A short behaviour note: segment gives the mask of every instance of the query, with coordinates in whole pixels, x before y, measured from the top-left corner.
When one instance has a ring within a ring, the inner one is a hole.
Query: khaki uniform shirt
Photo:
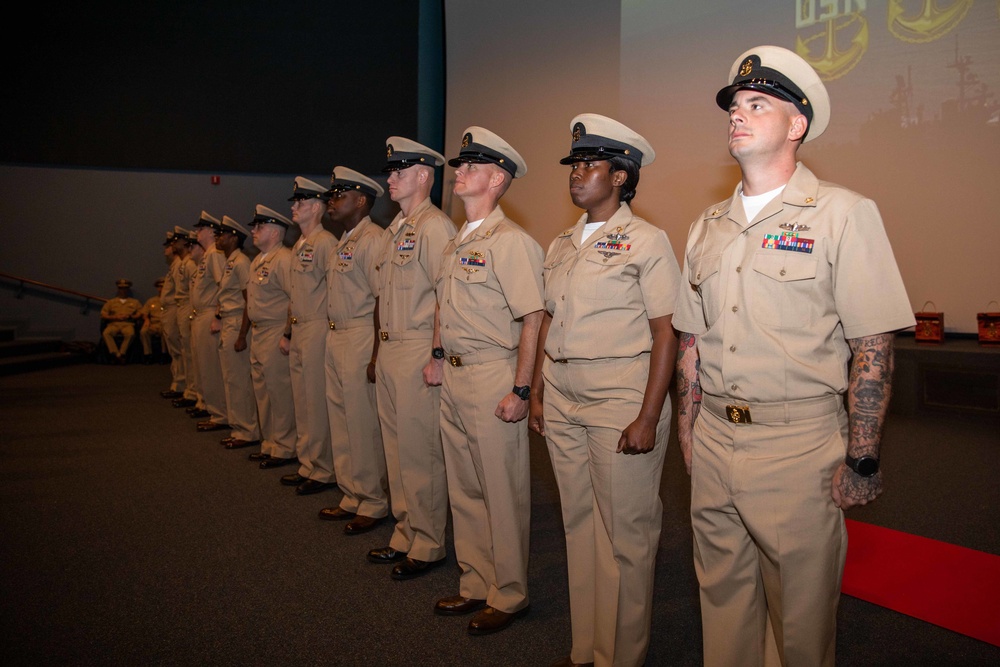
[[[161,297],[155,296],[148,299],[143,306],[140,315],[145,315],[149,320],[151,326],[156,326],[160,324],[162,317],[163,309]]]
[[[752,223],[747,223],[738,188],[730,199],[708,208],[690,229],[685,256],[684,275],[691,287],[680,291],[673,323],[677,330],[698,335],[701,386],[706,393],[751,402],[784,402],[846,392],[850,351],[846,340],[902,329],[914,324],[914,317],[877,208],[872,201],[842,187],[820,181],[800,162],[783,192],[763,208]]]
[[[219,287],[225,268],[225,255],[213,244],[207,248],[192,280],[191,295],[191,305],[199,315],[209,311],[214,314],[218,303]]]
[[[349,236],[346,232],[338,243],[336,260],[328,269],[327,313],[329,321],[338,324],[363,317],[371,322],[378,293],[378,259],[382,250],[384,230],[366,216],[352,231]]]
[[[291,293],[291,266],[295,260],[291,250],[282,244],[268,252],[257,254],[250,267],[250,277],[247,287],[247,310],[250,319],[254,324],[287,322]]]
[[[164,281],[159,295],[162,303],[166,305],[171,306],[176,303],[175,298],[176,291],[175,278],[175,267],[179,267],[181,260],[178,256],[174,256],[169,266],[167,274],[163,278]]]
[[[187,256],[177,264],[174,273],[175,303],[179,306],[190,303],[190,297],[191,283],[197,271],[197,265],[191,257]]]
[[[241,315],[247,305],[242,292],[247,288],[250,274],[250,260],[240,249],[236,249],[226,260],[219,291],[219,314],[223,317]]]
[[[123,299],[115,297],[105,303],[101,311],[101,317],[105,319],[109,319],[113,317],[121,317],[136,318],[141,314],[143,306],[138,300],[130,297]]]
[[[320,224],[306,237],[301,237],[293,250],[294,255],[291,277],[291,317],[294,322],[304,322],[326,318],[327,314],[327,296],[326,273],[335,260],[336,255],[337,239]]]
[[[587,360],[611,358],[629,358],[651,351],[652,341],[649,320],[673,313],[675,296],[681,283],[679,268],[666,233],[633,214],[629,206],[624,202],[605,224],[582,242],[583,227],[589,220],[585,213],[575,226],[556,237],[550,246],[544,262],[545,288],[545,308],[553,316],[545,344],[545,351],[554,360],[572,359]]]
[[[436,304],[433,286],[439,271],[444,247],[455,234],[455,225],[441,210],[431,204],[429,197],[416,206],[411,215],[404,217],[400,211],[384,234],[379,263],[379,320],[382,331],[392,333],[423,331],[430,338],[433,334]]]
[[[439,326],[442,345],[449,354],[461,355],[495,347],[513,350],[518,348],[522,326],[521,317],[544,308],[542,282],[543,252],[539,244],[520,227],[506,217],[498,205],[473,232],[460,242],[456,242],[457,236],[447,243],[436,285],[439,305]]]

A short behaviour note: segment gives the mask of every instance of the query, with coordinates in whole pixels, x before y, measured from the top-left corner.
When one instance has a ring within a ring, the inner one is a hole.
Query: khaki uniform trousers
[[[250,330],[247,334],[247,349],[237,353],[234,348],[242,323],[242,315],[223,317],[218,353],[224,384],[224,389],[227,412],[227,422],[232,428],[231,435],[237,439],[251,441],[260,440],[257,409],[253,391],[249,349],[253,334]]]
[[[228,423],[225,389],[218,351],[220,334],[212,334],[211,325],[215,320],[214,312],[196,313],[192,321],[191,332],[191,344],[195,375],[197,377],[199,393],[204,407],[210,414],[209,420],[216,423]]]
[[[495,414],[497,406],[513,387],[517,358],[515,350],[511,357],[470,365],[452,367],[446,360],[441,398],[441,428],[456,553],[461,572],[459,594],[468,598],[485,599],[488,605],[504,612],[512,613],[528,606],[527,581],[530,523],[530,463],[527,419],[514,423],[503,422]]]
[[[116,356],[124,356],[128,349],[132,339],[135,334],[135,325],[131,322],[110,322],[104,329],[102,335],[108,349],[110,353]],[[123,339],[120,347],[115,343],[114,335],[123,335]]]
[[[289,359],[297,437],[295,450],[300,463],[298,475],[323,483],[335,481],[329,422],[326,401],[326,388],[325,367],[327,319],[293,323]]]
[[[339,487],[344,495],[340,503],[342,509],[367,517],[382,518],[388,515],[386,465],[376,403],[376,388],[367,378],[367,369],[373,344],[374,329],[371,317],[336,324],[337,328],[328,330],[326,348],[326,396],[329,419],[334,468]]]
[[[187,386],[182,356],[179,325],[177,319],[177,307],[174,305],[164,306],[161,318],[161,325],[163,330],[162,339],[171,358],[170,368],[171,372],[171,381],[170,390],[184,392]]]
[[[178,336],[181,353],[180,357],[186,384],[184,390],[184,398],[198,401],[198,405],[203,405],[198,383],[191,340],[192,322],[192,308],[189,303],[180,305],[176,309],[176,320],[178,327]]]
[[[377,404],[382,433],[393,514],[397,521],[389,544],[394,550],[408,553],[411,558],[426,561],[436,561],[446,556],[445,531],[448,507],[447,484],[440,432],[440,387],[427,387],[423,380],[422,371],[430,355],[430,332],[425,335],[416,332],[413,339],[402,340],[394,335],[380,344],[376,373]]]
[[[579,663],[593,662],[598,666],[643,664],[649,646],[654,568],[662,521],[659,487],[669,432],[671,409],[668,395],[657,427],[656,444],[651,452],[635,456],[615,453],[622,432],[638,415],[648,379],[649,353],[633,358],[560,363],[546,359],[543,371],[546,439],[560,495],[567,549],[572,635],[572,661]]]
[[[832,503],[831,480],[846,452],[848,419],[840,396],[750,407],[752,424],[734,424],[724,419],[726,401],[705,394],[695,427],[692,460],[692,524],[694,535],[694,562],[700,585],[705,665],[711,667],[773,664],[763,658],[768,633],[771,629],[784,665],[834,666],[837,609],[848,540],[842,512]]]
[[[143,326],[140,330],[140,338],[144,355],[149,356],[153,354],[152,345],[152,336],[156,335],[160,337],[160,348],[157,352],[162,353],[166,343],[161,320],[161,323],[152,323],[148,326]]]
[[[279,346],[285,329],[285,322],[270,324],[255,324],[249,341],[251,372],[262,439],[261,452],[277,458],[290,458],[295,457],[296,429],[292,388],[289,366],[289,357],[281,353]]]

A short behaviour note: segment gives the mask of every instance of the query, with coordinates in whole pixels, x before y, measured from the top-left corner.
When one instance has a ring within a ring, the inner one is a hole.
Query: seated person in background
[[[143,363],[148,365],[159,359],[162,363],[169,360],[166,354],[165,343],[162,326],[162,319],[163,307],[160,295],[165,279],[161,278],[155,281],[156,293],[146,301],[140,313],[143,323],[140,332],[140,339],[143,349]],[[158,348],[155,360],[152,349],[152,338],[155,334],[159,339]]]
[[[107,322],[102,334],[108,350],[113,356],[115,363],[125,365],[125,355],[135,333],[134,320],[139,317],[143,307],[139,301],[128,296],[132,282],[125,279],[119,279],[116,283],[118,293],[116,297],[108,300],[102,308],[101,319]],[[124,337],[120,346],[116,345],[115,337],[118,333]]]

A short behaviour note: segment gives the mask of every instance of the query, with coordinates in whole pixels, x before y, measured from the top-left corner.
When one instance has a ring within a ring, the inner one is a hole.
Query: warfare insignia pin
[[[810,227],[806,225],[801,225],[797,223],[783,223],[778,226],[782,229],[792,232],[805,231],[810,229]]]
[[[601,255],[605,257],[605,259],[609,259],[612,257],[619,255],[620,253],[616,252],[604,251],[599,251]]]

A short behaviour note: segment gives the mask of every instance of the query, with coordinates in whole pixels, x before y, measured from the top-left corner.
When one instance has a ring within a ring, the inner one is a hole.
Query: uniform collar
[[[604,225],[588,237],[588,241],[599,236],[603,230],[618,228],[619,227],[625,230],[631,222],[634,216],[629,205],[623,201],[619,208],[604,224]],[[575,247],[579,249],[582,245],[582,237],[584,225],[588,223],[588,214],[584,213],[580,218],[574,228],[560,236],[572,234],[572,241]]]
[[[463,245],[477,239],[489,238],[494,234],[496,227],[506,218],[505,214],[499,204],[486,216],[478,227],[469,234],[460,242],[456,243],[456,247]]]

